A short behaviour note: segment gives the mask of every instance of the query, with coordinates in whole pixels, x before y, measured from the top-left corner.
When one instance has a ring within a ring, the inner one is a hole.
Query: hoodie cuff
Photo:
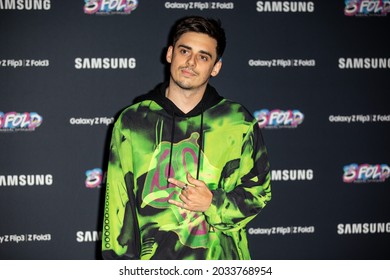
[[[219,224],[221,223],[221,219],[219,215],[218,214],[218,209],[217,205],[218,205],[217,201],[218,201],[221,195],[221,193],[217,191],[211,191],[213,195],[212,201],[210,206],[204,213],[205,217],[206,216],[208,223],[212,225]]]

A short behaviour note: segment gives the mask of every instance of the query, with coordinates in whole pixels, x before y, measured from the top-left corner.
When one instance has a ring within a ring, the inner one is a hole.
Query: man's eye
[[[180,52],[182,54],[186,54],[189,52],[185,49],[181,49]]]
[[[206,56],[200,56],[200,59],[203,61],[208,61],[208,57]]]

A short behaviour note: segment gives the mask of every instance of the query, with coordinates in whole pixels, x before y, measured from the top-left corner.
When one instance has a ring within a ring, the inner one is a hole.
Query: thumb
[[[192,176],[188,171],[187,176],[187,180],[190,184],[195,185],[195,183],[197,180],[193,177]]]

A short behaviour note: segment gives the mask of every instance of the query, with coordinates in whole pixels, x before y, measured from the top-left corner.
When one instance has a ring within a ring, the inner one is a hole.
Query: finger
[[[187,173],[187,180],[192,186],[196,188],[197,187],[202,187],[206,186],[205,182],[194,178],[190,173]]]
[[[179,207],[181,206],[182,202],[180,202],[173,200],[169,199],[171,200],[168,200],[169,203],[175,205]]]
[[[200,185],[199,184],[199,180],[197,180],[193,177],[192,176],[190,173],[187,173],[187,181],[194,186]]]
[[[185,183],[174,178],[170,178],[169,177],[168,182],[182,189],[186,184]]]
[[[179,196],[180,200],[186,204],[188,205],[191,201],[187,196],[184,192],[184,195],[182,192]]]
[[[168,200],[169,203],[174,205],[180,208],[186,209],[187,208],[186,204],[182,201],[181,202],[173,200]]]

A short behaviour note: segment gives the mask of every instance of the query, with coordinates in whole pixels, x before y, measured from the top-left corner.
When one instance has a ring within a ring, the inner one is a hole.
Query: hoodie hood
[[[135,104],[142,101],[149,100],[155,101],[158,104],[170,115],[181,117],[191,117],[200,115],[206,110],[212,107],[220,102],[224,98],[217,93],[216,89],[208,84],[206,88],[205,92],[201,100],[191,111],[186,114],[179,109],[172,101],[165,96],[165,93],[168,86],[168,82],[164,82],[156,87],[155,89],[148,93],[139,97],[135,100]]]

